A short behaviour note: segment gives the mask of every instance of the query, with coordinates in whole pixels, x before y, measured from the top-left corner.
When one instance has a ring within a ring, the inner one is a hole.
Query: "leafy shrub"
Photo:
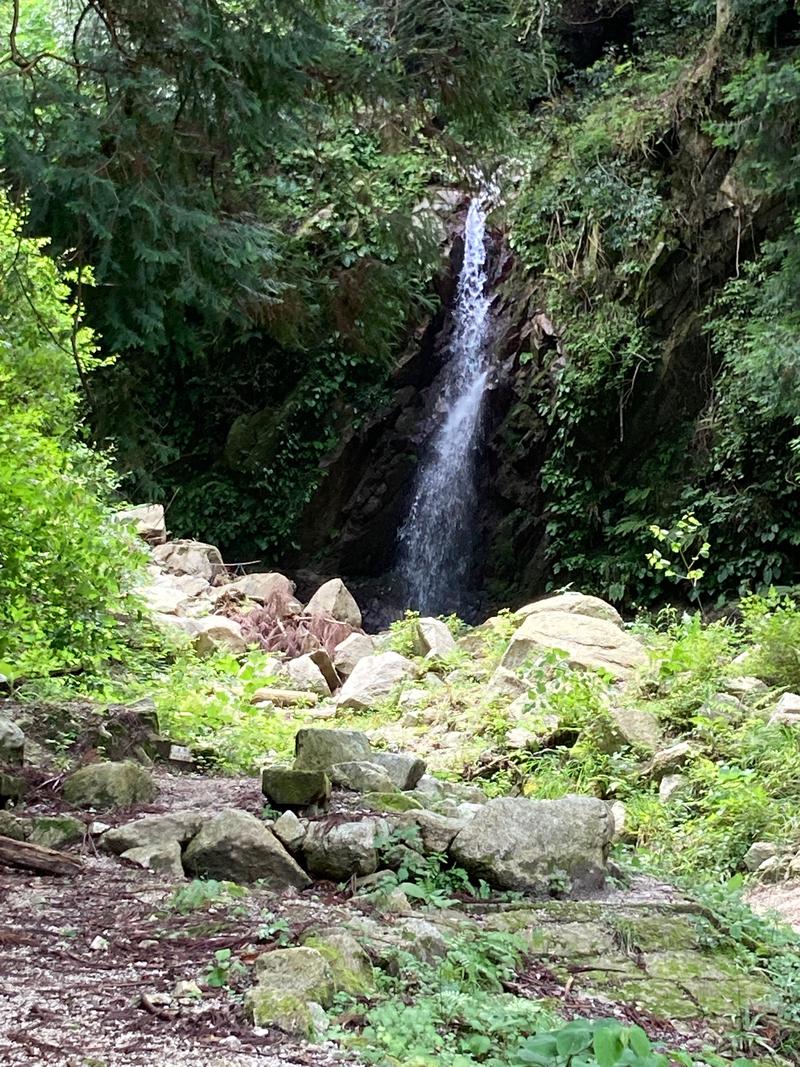
[[[754,649],[748,659],[747,668],[770,684],[796,689],[800,686],[800,607],[791,596],[780,596],[773,588],[764,597],[752,596],[741,602],[745,628],[752,640]]]
[[[112,522],[109,503],[113,484],[105,459],[81,443],[77,391],[80,377],[96,364],[93,335],[81,324],[79,309],[69,304],[69,285],[77,281],[76,276],[62,271],[43,253],[44,243],[21,236],[22,217],[0,198],[0,534],[0,671],[8,675],[35,675],[86,663],[122,645],[113,613],[124,609],[126,588],[143,559],[126,531]]]

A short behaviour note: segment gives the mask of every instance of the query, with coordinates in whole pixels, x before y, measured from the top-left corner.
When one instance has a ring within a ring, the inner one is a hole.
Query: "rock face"
[[[524,605],[514,613],[516,616],[526,618],[531,615],[551,611],[557,611],[577,614],[604,620],[621,627],[623,623],[622,618],[615,608],[600,598],[575,591],[569,591]]]
[[[362,615],[357,603],[344,584],[341,579],[335,578],[323,584],[314,594],[306,607],[306,612],[311,615],[321,615],[349,625],[355,628],[360,628],[362,623]]]
[[[280,890],[290,887],[302,888],[310,884],[310,880],[269,829],[248,811],[227,810],[208,821],[188,845],[184,857],[185,868],[196,875],[247,883],[263,879],[271,889]]]
[[[10,719],[6,717],[0,717],[0,763],[4,763],[21,766],[23,762],[24,752],[24,735],[21,729]]]
[[[165,516],[163,505],[149,504],[143,504],[127,509],[121,510],[114,515],[115,520],[121,522],[134,523],[137,535],[152,545],[164,544],[167,538]]]
[[[146,803],[152,800],[156,794],[156,787],[150,772],[132,761],[91,764],[75,772],[66,779],[64,786],[64,797],[72,806],[102,809],[113,808],[127,808],[139,803]]]
[[[571,665],[605,670],[615,678],[624,679],[637,667],[645,664],[647,660],[644,650],[638,641],[607,620],[563,611],[540,611],[529,615],[515,633],[501,662],[502,666],[511,669],[521,666],[527,659],[547,649],[559,649],[566,653]]]
[[[302,848],[307,868],[313,875],[337,881],[349,879],[352,875],[365,876],[374,873],[377,868],[377,852],[376,841],[381,834],[385,835],[388,829],[386,821],[375,818],[329,826],[319,822],[313,822],[309,825]]]
[[[296,769],[324,770],[338,763],[353,761],[369,761],[371,757],[371,745],[365,734],[359,731],[318,728],[306,728],[298,731],[295,740],[295,765]]]
[[[335,647],[333,655],[333,664],[339,676],[344,679],[350,676],[360,660],[372,655],[375,647],[372,638],[365,634],[357,633],[352,633]]]
[[[427,617],[423,617],[417,621],[415,639],[416,650],[419,655],[426,656],[444,656],[456,647],[456,642],[446,624],[439,619]]]
[[[288,809],[302,809],[318,804],[326,804],[330,795],[331,783],[325,772],[321,770],[307,770],[282,767],[269,767],[262,771],[262,791],[273,807],[279,810]]]
[[[607,804],[594,798],[570,795],[556,800],[545,801],[511,798],[495,798],[478,810],[465,828],[455,837],[450,850],[451,856],[469,872],[501,888],[543,892],[566,877],[570,890],[590,890],[602,886],[605,876],[607,847],[613,836],[613,822]]]
[[[367,710],[387,699],[402,682],[414,677],[416,670],[412,662],[398,653],[390,651],[359,660],[337,697],[339,706],[359,710]]]
[[[215,546],[200,542],[184,539],[169,542],[155,547],[153,551],[153,558],[167,570],[178,575],[188,574],[202,577],[209,581],[218,575],[224,573],[224,565],[220,552]]]
[[[196,649],[201,655],[208,655],[220,649],[226,649],[232,652],[237,653],[245,651],[247,645],[242,633],[241,626],[235,621],[220,615],[210,615],[203,618],[193,619],[193,642]]]

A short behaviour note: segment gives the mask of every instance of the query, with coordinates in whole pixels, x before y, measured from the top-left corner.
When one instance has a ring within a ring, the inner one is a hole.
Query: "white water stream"
[[[489,299],[486,293],[485,213],[477,197],[470,204],[466,221],[464,257],[459,279],[448,363],[437,408],[444,412],[421,462],[407,519],[399,531],[399,571],[407,590],[408,606],[425,614],[436,614],[459,609],[459,595],[469,575],[473,555],[476,514],[476,462],[480,444],[484,393],[488,375],[487,359],[489,315]]]

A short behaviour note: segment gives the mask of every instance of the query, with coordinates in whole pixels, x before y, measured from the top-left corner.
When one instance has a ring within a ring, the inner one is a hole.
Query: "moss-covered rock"
[[[365,996],[373,990],[375,984],[372,964],[367,954],[353,935],[345,930],[313,932],[304,939],[303,946],[318,951],[328,963],[333,979],[335,991],[348,993],[353,996]]]
[[[19,817],[7,811],[0,810],[0,835],[20,841],[27,840],[30,834],[31,829],[31,825],[30,821]]]
[[[30,836],[30,841],[36,844],[56,849],[62,848],[83,838],[85,831],[84,823],[71,816],[41,816],[33,820]]]
[[[261,955],[256,961],[257,985],[245,995],[245,1009],[258,1026],[275,1026],[287,1032],[310,1038],[316,1035],[314,1004],[330,1008],[335,990],[333,973],[325,956],[314,948],[301,947],[275,950]]]
[[[326,804],[330,795],[331,783],[326,773],[318,769],[298,769],[277,766],[265,768],[262,773],[262,791],[273,807],[279,810],[290,809],[303,809],[316,804]]]
[[[68,777],[64,785],[64,796],[67,802],[77,807],[102,809],[130,807],[139,803],[147,803],[156,796],[156,787],[151,774],[144,768],[132,761],[95,763],[82,768]]]
[[[307,1001],[297,996],[269,987],[258,985],[249,990],[245,995],[244,1004],[246,1012],[255,1025],[262,1027],[273,1026],[287,1033],[313,1040],[316,1034],[312,1012]]]
[[[363,801],[366,806],[374,810],[386,812],[402,812],[422,809],[422,804],[416,799],[408,794],[400,792],[394,793],[384,793],[372,792],[364,795]]]

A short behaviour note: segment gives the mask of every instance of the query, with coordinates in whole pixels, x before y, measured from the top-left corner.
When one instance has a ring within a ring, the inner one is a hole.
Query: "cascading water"
[[[471,201],[466,219],[464,258],[458,282],[450,355],[438,407],[444,412],[420,467],[409,513],[399,533],[399,571],[407,590],[409,606],[426,614],[458,610],[458,595],[469,575],[473,554],[476,494],[476,462],[480,444],[484,391],[488,376],[487,358],[489,317],[489,299],[486,293],[485,213],[478,197]]]

